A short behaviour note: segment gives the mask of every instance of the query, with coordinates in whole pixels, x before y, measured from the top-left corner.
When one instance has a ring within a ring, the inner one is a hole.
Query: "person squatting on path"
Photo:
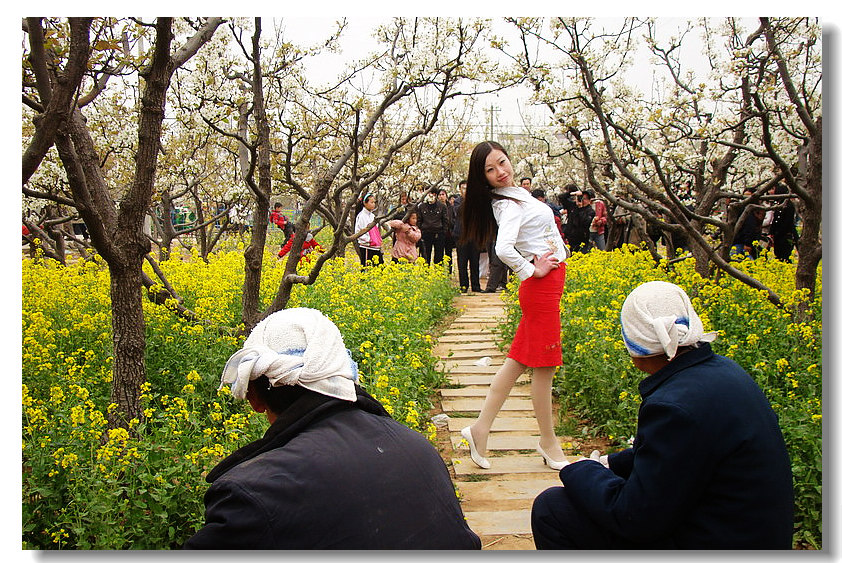
[[[563,487],[553,487],[541,493],[534,501],[531,520],[536,548],[540,549],[791,549],[793,529],[793,492],[790,462],[777,418],[760,388],[737,363],[713,353],[710,344],[717,333],[706,333],[686,293],[676,285],[658,280],[640,285],[627,296],[621,310],[622,337],[635,366],[650,375],[641,381],[637,431],[632,448],[600,458],[598,453],[568,465],[559,472]]]
[[[205,525],[183,545],[189,549],[480,549],[480,539],[468,528],[444,462],[427,438],[392,419],[380,403],[356,384],[357,369],[337,327],[319,311],[304,307],[278,311],[256,325],[240,350],[232,355],[225,365],[220,386],[230,384],[233,397],[247,400],[255,411],[265,413],[271,425],[262,438],[235,451],[213,468],[205,479],[212,484],[205,495]]]
[[[387,222],[387,226],[391,228],[395,234],[395,242],[392,248],[391,257],[393,262],[398,262],[402,257],[411,262],[415,262],[418,257],[417,243],[421,237],[421,232],[417,225],[418,215],[416,211],[410,211],[401,219],[394,219]]]
[[[537,451],[552,468],[559,468],[567,461],[554,432],[551,391],[553,375],[562,361],[559,306],[565,278],[566,251],[551,210],[547,205],[532,197],[529,191],[514,185],[512,165],[504,148],[496,142],[486,141],[476,146],[471,154],[465,199],[461,208],[463,229],[461,239],[475,243],[480,249],[496,235],[495,250],[500,259],[514,271],[521,281],[518,297],[523,314],[506,359],[494,377],[478,418],[474,424],[463,429],[462,435],[468,443],[472,460],[481,468],[490,468],[490,462],[485,456],[488,437],[492,423],[520,374],[528,367],[533,368],[531,387],[533,406],[540,433]]]
[[[366,193],[357,203],[355,224],[354,229],[355,233],[360,232],[373,223],[372,227],[358,238],[359,254],[360,263],[364,266],[373,261],[375,256],[378,258],[377,264],[383,264],[383,257],[381,249],[382,243],[382,237],[378,226],[375,221],[375,216],[373,212],[376,206],[376,197],[370,193]]]

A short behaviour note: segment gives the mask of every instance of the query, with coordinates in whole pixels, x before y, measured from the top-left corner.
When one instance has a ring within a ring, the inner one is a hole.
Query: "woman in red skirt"
[[[550,467],[559,469],[568,463],[554,432],[551,391],[553,376],[562,359],[559,305],[565,278],[567,252],[554,220],[551,207],[534,198],[525,188],[515,187],[513,167],[504,148],[493,140],[476,145],[471,155],[466,194],[461,208],[463,227],[462,240],[483,249],[496,233],[495,251],[499,257],[520,279],[519,301],[522,317],[506,359],[494,377],[478,418],[474,424],[461,431],[469,445],[472,460],[481,468],[490,468],[490,462],[484,457],[491,425],[517,379],[527,367],[532,368],[532,401],[541,436],[536,449]]]

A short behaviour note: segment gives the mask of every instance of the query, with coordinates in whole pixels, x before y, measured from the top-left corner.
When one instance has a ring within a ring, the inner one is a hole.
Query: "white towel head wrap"
[[[318,310],[306,308],[292,308],[273,313],[255,326],[241,349],[229,358],[223,370],[220,388],[226,384],[231,384],[231,394],[238,399],[245,398],[249,381],[266,375],[272,386],[297,385],[327,396],[350,401],[357,401],[354,383],[358,378],[357,366],[344,344],[341,334],[335,324]]]
[[[622,306],[620,319],[623,340],[631,356],[642,357],[664,354],[671,360],[676,354],[678,347],[696,345],[700,342],[712,342],[718,335],[714,332],[704,333],[701,321],[694,309],[688,296],[682,288],[671,283],[660,281],[642,283],[628,295]]]

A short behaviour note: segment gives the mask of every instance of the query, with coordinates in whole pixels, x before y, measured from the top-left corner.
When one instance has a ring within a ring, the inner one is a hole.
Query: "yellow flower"
[[[85,420],[85,409],[79,405],[71,407],[71,420],[74,426],[84,424]]]

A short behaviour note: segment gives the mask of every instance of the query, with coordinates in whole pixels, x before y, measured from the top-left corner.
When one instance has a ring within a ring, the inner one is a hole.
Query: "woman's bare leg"
[[[477,420],[471,426],[471,432],[477,451],[480,455],[485,456],[487,445],[487,439],[493,422],[500,409],[507,398],[515,382],[525,369],[525,365],[507,357],[504,362],[493,377],[490,387]]]
[[[556,367],[533,368],[531,387],[533,406],[540,433],[539,443],[544,452],[555,461],[563,461],[567,458],[560,446],[554,430],[554,421],[552,413],[552,382]]]

